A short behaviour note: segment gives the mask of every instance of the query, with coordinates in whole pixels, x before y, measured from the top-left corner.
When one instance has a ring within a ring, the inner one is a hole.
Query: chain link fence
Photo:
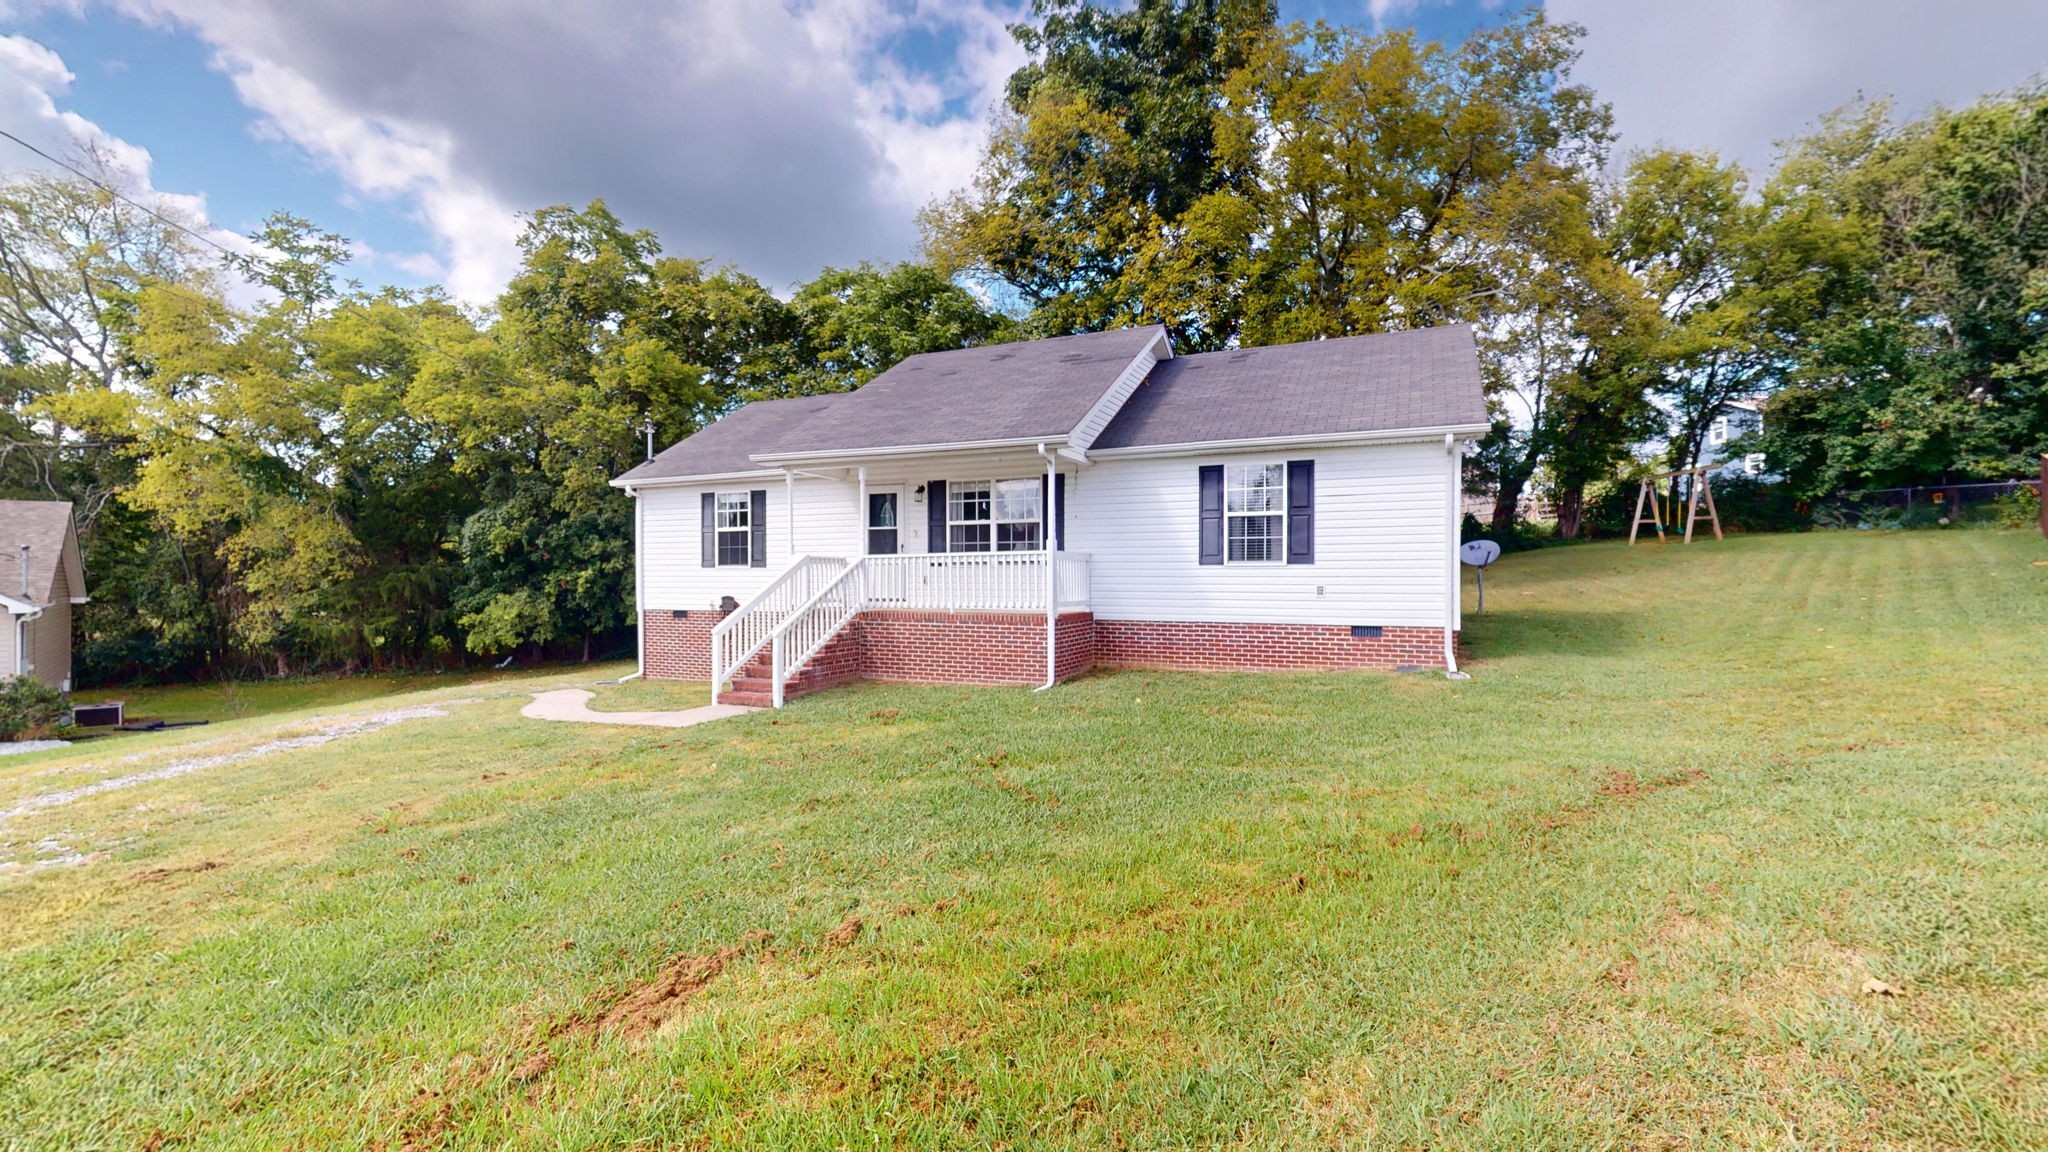
[[[2037,480],[2017,480],[1884,489],[1841,493],[1815,503],[1811,511],[1815,526],[1868,529],[1942,526],[1970,523],[2003,523],[2009,521],[2020,527],[2038,516],[2041,483]]]

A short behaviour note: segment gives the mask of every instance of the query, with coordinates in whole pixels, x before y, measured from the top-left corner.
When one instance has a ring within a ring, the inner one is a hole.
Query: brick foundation
[[[670,610],[648,611],[641,613],[642,638],[645,675],[649,678],[706,681],[710,679],[710,638],[712,630],[724,619],[726,613],[713,609],[691,609],[682,619]]]
[[[1095,667],[1220,671],[1387,670],[1403,667],[1443,668],[1441,629],[1387,625],[1377,638],[1354,637],[1346,626],[1100,620],[1087,613],[1066,613],[1058,619],[1055,665],[1058,679],[1066,679]],[[785,699],[859,679],[897,682],[993,685],[1036,685],[1044,682],[1044,616],[1036,614],[873,611],[860,614],[785,686]],[[693,610],[684,619],[664,610],[642,614],[648,678],[708,680],[710,632],[725,616],[714,610]]]
[[[1386,626],[1377,638],[1356,638],[1347,626],[1242,623],[1117,621],[1097,619],[1094,623],[1094,664],[1103,667],[1230,671],[1390,670],[1403,667],[1444,668],[1442,628]]]

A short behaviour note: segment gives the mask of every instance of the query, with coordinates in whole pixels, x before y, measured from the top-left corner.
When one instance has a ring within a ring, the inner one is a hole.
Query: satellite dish
[[[1479,539],[1464,543],[1460,550],[1460,560],[1466,565],[1483,569],[1499,557],[1501,549],[1499,544],[1491,540]]]

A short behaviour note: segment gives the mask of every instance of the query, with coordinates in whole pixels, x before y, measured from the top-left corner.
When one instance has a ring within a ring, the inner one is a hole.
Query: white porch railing
[[[872,574],[868,587],[870,607],[952,611],[1045,611],[1047,604],[1045,554],[1041,552],[985,553],[905,554],[866,557],[864,562]]]
[[[1079,553],[1004,553],[901,554],[864,557],[851,563],[831,558],[803,557],[761,594],[723,621],[713,633],[714,698],[733,673],[765,645],[771,652],[773,704],[780,707],[788,681],[860,612],[870,610],[1032,612],[1085,609],[1089,603],[1089,556]],[[808,588],[809,595],[795,600],[796,591]]]
[[[716,625],[711,636],[711,670],[713,703],[727,681],[766,644],[773,629],[816,595],[829,581],[849,568],[845,559],[805,555],[797,558],[765,588]]]

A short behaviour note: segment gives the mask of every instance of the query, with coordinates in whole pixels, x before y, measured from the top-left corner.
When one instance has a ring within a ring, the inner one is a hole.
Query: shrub
[[[2041,521],[2042,501],[2041,493],[2029,486],[2022,484],[2013,491],[1988,503],[1990,520],[2000,527],[2025,529],[2037,526]]]
[[[47,734],[59,722],[67,708],[66,696],[31,676],[17,676],[0,682],[0,740],[9,742],[40,737]]]

